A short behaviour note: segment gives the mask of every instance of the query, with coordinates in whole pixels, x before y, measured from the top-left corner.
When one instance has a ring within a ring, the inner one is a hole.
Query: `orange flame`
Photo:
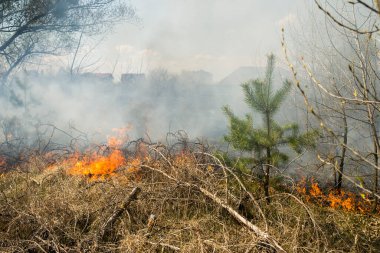
[[[116,136],[108,136],[108,145],[111,147],[115,148],[119,148],[125,143],[128,141],[129,137],[127,133],[132,127],[130,126],[125,126],[127,127],[117,128],[113,128],[112,130],[115,134],[116,132]]]
[[[197,163],[196,162],[194,158],[188,151],[184,150],[183,150],[174,156],[173,163],[173,165],[179,167],[179,168],[183,168],[189,166],[193,166]]]
[[[318,183],[314,182],[313,178],[311,181],[311,183],[312,183],[310,191],[310,195],[315,198],[322,197],[323,197],[323,195],[322,191],[319,186]]]
[[[90,157],[85,157],[82,159],[77,161],[74,166],[69,169],[68,173],[72,175],[80,175],[87,176],[91,178],[102,178],[113,175],[117,169],[125,165],[127,161],[120,150],[113,150],[109,155],[105,156],[93,155]]]
[[[331,190],[326,194],[322,191],[317,182],[312,179],[310,181],[311,184],[308,192],[307,187],[307,183],[304,177],[297,185],[295,189],[300,195],[304,196],[307,202],[312,202],[317,204],[321,206],[325,206],[330,207],[334,209],[341,209],[347,211],[354,212],[367,213],[371,212],[371,201],[367,198],[369,197],[362,194],[360,199],[356,194],[351,192],[347,192],[342,190],[338,192],[334,190]]]
[[[98,153],[94,153],[91,155],[84,155],[81,159],[79,153],[74,154],[70,159],[72,166],[68,170],[68,174],[86,176],[90,178],[97,179],[103,179],[110,176],[114,175],[117,169],[127,166],[127,161],[120,148],[123,144],[127,141],[128,137],[126,133],[131,127],[124,127],[126,128],[112,129],[112,131],[117,132],[118,136],[114,136],[108,137],[108,145],[103,152],[108,152],[108,148],[112,151],[106,155],[102,155]],[[132,161],[130,168],[135,171],[138,166],[136,161]]]

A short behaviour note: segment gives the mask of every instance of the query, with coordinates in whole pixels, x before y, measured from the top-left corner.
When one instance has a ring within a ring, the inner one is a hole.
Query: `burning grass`
[[[121,151],[119,150],[113,150],[110,154],[106,156],[102,156],[96,155],[86,156],[80,159],[78,159],[72,167],[68,169],[68,173],[72,175],[78,175],[87,176],[91,178],[96,178],[110,176],[114,175],[116,169],[126,164],[126,160]]]
[[[368,195],[369,194],[355,194],[355,193],[343,190],[338,191],[334,189],[327,191],[327,193],[322,190],[317,182],[313,178],[308,181],[304,178],[296,185],[296,190],[307,202],[316,204],[322,207],[329,207],[335,209],[339,209],[348,212],[358,213],[365,214],[370,214],[375,212],[372,207],[372,203]],[[380,216],[380,208],[378,208],[375,213]]]
[[[371,201],[368,194],[356,194],[352,192],[343,190],[338,191],[334,189],[329,190],[325,192],[321,189],[318,183],[313,178],[308,181],[304,178],[296,185],[296,190],[302,197],[306,202],[313,203],[318,205],[322,207],[328,207],[341,210],[348,212],[366,214],[373,214],[374,212]],[[375,213],[380,216],[380,209],[378,208]]]
[[[36,156],[21,168],[0,176],[0,252],[281,252],[273,248],[275,242],[288,252],[377,252],[380,248],[379,216],[343,211],[345,204],[341,201],[338,209],[327,208],[301,200],[307,195],[326,196],[319,187],[314,187],[302,197],[297,193],[277,192],[272,188],[273,201],[269,206],[261,197],[259,182],[240,174],[232,168],[225,167],[221,161],[211,155],[207,147],[198,144],[173,146],[153,145],[137,142],[133,148],[125,149],[120,146],[104,147],[101,151],[70,155],[52,164]],[[237,219],[239,215],[268,235],[267,239],[255,232],[248,226]],[[131,192],[136,186],[142,191],[131,198]],[[237,211],[235,217],[231,211]]]

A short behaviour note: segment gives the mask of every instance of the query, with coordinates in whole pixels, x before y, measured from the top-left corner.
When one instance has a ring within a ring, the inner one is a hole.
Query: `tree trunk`
[[[269,175],[270,171],[270,165],[268,165],[270,164],[266,165],[264,181],[264,187],[265,197],[268,204],[270,203],[269,184],[270,186],[269,179],[270,179]]]
[[[267,163],[265,167],[264,184],[264,192],[266,200],[269,205],[270,201],[270,197],[269,190],[270,184],[269,179],[270,181],[270,175],[271,153],[271,149],[269,148],[267,148]]]
[[[378,200],[376,196],[378,189],[378,179],[379,161],[379,157],[380,147],[379,140],[377,132],[374,114],[374,109],[369,105],[367,105],[367,111],[371,129],[372,135],[373,149],[374,163],[376,167],[374,169],[373,188],[372,192],[373,200],[372,212],[376,212],[377,208]]]
[[[271,158],[271,147],[267,147],[266,149],[267,157],[266,156],[267,163],[265,171],[264,180],[264,191],[266,200],[269,205],[270,202],[270,196],[269,192],[270,182],[269,183],[270,178],[270,174]],[[270,114],[271,113],[267,112],[266,119],[267,133],[267,137],[269,141],[271,137],[270,128],[271,130],[270,121]]]
[[[380,147],[378,135],[376,126],[375,117],[375,113],[374,115],[375,110],[372,106],[368,104],[367,107],[367,111],[370,125],[372,134],[373,149],[374,163],[376,167],[374,168],[373,189],[372,191],[373,201],[372,211],[375,213],[377,209],[378,200],[376,196],[376,195],[378,191],[378,179],[379,161],[379,157]],[[364,98],[368,99],[367,96]]]
[[[378,178],[379,158],[378,151],[379,153],[378,146],[378,142],[374,141],[374,147],[375,151],[374,156],[374,160],[376,167],[374,171],[375,172],[374,175],[373,195],[374,203],[373,201],[372,212],[375,213],[376,213],[377,209],[378,199],[376,196],[376,195],[378,191]],[[377,140],[377,135],[376,138]]]
[[[342,149],[340,162],[338,170],[338,178],[336,186],[336,189],[340,194],[342,186],[342,181],[344,166],[346,152],[346,148],[348,140],[348,127],[346,113],[344,107],[343,108],[343,116],[344,128],[344,132],[343,141],[344,145],[342,145]]]

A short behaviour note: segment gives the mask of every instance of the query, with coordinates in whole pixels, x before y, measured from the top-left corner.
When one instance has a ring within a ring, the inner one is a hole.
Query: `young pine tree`
[[[281,126],[274,120],[274,116],[278,111],[289,93],[291,86],[291,82],[287,79],[279,90],[274,91],[272,86],[273,80],[273,73],[275,65],[275,56],[272,54],[268,56],[265,78],[262,80],[258,79],[242,84],[246,102],[252,110],[254,112],[261,114],[263,121],[263,126],[260,128],[254,128],[253,119],[251,115],[247,114],[245,118],[240,118],[235,115],[227,105],[223,109],[229,120],[229,133],[225,136],[225,140],[233,145],[233,147],[239,150],[253,152],[254,156],[253,159],[256,163],[264,166],[264,175],[263,186],[266,199],[268,203],[270,202],[269,189],[270,171],[272,167],[281,165],[288,160],[288,155],[280,150],[280,147],[289,146],[299,154],[305,146],[313,146],[317,132],[308,132],[300,134],[298,125],[293,123]]]

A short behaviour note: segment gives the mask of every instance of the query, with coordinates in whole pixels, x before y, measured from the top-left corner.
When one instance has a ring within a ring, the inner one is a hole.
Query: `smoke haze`
[[[280,56],[280,27],[296,22],[299,8],[306,5],[301,0],[271,1],[218,1],[175,1],[171,0],[159,1],[146,0],[131,2],[142,21],[138,24],[124,24],[117,27],[105,38],[82,38],[78,54],[61,57],[47,57],[42,61],[47,65],[29,66],[36,71],[19,72],[4,93],[3,108],[8,108],[2,115],[3,125],[15,118],[24,119],[16,124],[27,128],[31,136],[37,125],[50,124],[70,134],[70,138],[84,132],[87,138],[102,141],[117,128],[130,127],[129,135],[132,139],[142,137],[156,139],[164,138],[166,133],[185,130],[191,138],[205,137],[220,141],[227,128],[227,121],[221,110],[222,106],[229,105],[239,116],[249,112],[244,100],[240,84],[250,79],[263,77],[267,53],[273,52]],[[289,74],[280,69],[277,73],[275,83],[279,85]],[[124,73],[141,74],[142,78],[135,80],[123,80]],[[286,114],[280,114],[289,121],[293,117]],[[262,119],[254,117],[257,123]],[[4,138],[8,133],[4,131]]]

